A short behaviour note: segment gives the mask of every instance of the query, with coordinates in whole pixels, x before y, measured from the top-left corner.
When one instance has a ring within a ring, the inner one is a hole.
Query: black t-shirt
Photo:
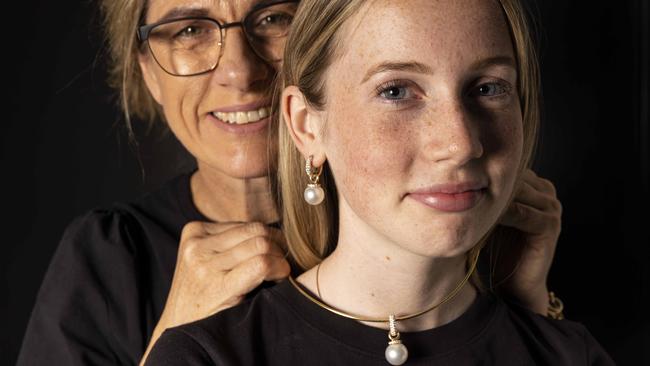
[[[165,331],[154,347],[147,360],[146,366],[171,365],[217,365],[222,366],[239,365],[389,365],[383,356],[388,340],[387,331],[371,327],[334,314],[309,301],[293,287],[288,280],[274,287],[263,290],[255,297],[235,307],[202,320]],[[406,365],[445,365],[452,366],[475,365],[554,365],[613,365],[614,363],[582,325],[566,320],[553,320],[506,303],[490,294],[481,294],[464,314],[450,323],[430,330],[401,334],[401,339],[410,352]]]
[[[199,213],[192,201],[188,173],[175,178],[156,191],[131,204],[116,204],[109,209],[96,209],[74,220],[67,229],[49,267],[35,304],[19,356],[18,365],[137,365],[146,347],[164,306],[173,276],[181,230],[188,221],[208,221]]]

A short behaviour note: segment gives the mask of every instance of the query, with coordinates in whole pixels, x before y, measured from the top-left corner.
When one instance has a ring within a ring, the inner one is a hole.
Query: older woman
[[[270,88],[280,61],[285,39],[298,4],[294,1],[265,1],[114,0],[101,2],[112,56],[112,83],[119,91],[128,124],[132,115],[147,120],[162,119],[197,161],[198,170],[180,176],[140,200],[93,211],[75,220],[67,230],[38,295],[18,364],[137,364],[147,349],[165,329],[205,317],[235,305],[263,282],[284,279],[291,271],[285,257],[284,239],[278,228],[279,217],[269,180],[277,148],[267,140],[274,132],[269,123]],[[500,222],[526,233],[520,265],[508,283],[507,293],[529,308],[546,315],[549,300],[545,283],[560,228],[560,207],[550,183],[527,172],[517,198]],[[324,280],[330,275],[325,265]]]
[[[484,290],[473,274],[481,248],[510,203],[526,166],[530,163],[538,118],[536,63],[522,10],[517,0],[407,1],[302,0],[284,57],[279,177],[282,187],[283,223],[291,256],[306,272],[258,295],[252,300],[205,319],[164,332],[146,362],[151,365],[402,365],[573,365],[614,364],[581,324],[544,317],[503,301]]]

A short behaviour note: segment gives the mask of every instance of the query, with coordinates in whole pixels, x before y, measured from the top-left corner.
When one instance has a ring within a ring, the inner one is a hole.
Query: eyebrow
[[[369,69],[362,80],[362,84],[364,83],[376,74],[389,71],[406,71],[427,74],[433,74],[433,69],[424,63],[414,62],[384,62],[376,65]],[[516,69],[516,63],[513,57],[509,56],[500,55],[478,60],[469,67],[474,70],[487,68],[493,66],[507,66]]]
[[[210,17],[210,9],[203,7],[186,7],[181,6],[181,7],[172,8],[167,12],[158,20],[156,22],[166,21],[172,19],[190,17]],[[274,2],[273,0],[259,0],[254,3],[249,11],[265,6]]]
[[[509,56],[501,55],[490,57],[489,58],[481,59],[477,61],[471,65],[471,69],[482,69],[487,68],[493,66],[507,66],[516,69],[516,62],[513,57]]]
[[[431,74],[434,72],[430,66],[417,62],[384,62],[374,66],[369,69],[362,80],[362,84],[364,83],[374,75],[380,73],[388,71],[407,71],[426,74]]]
[[[159,19],[155,22],[160,22],[164,21],[178,18],[193,17],[207,17],[210,15],[210,11],[206,8],[190,7],[177,7],[169,10]]]

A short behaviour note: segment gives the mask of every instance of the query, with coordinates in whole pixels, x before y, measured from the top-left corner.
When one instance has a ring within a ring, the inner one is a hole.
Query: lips
[[[429,207],[446,212],[460,212],[468,210],[476,206],[486,194],[486,185],[478,182],[463,182],[461,183],[454,183],[440,184],[411,192],[407,196]]]

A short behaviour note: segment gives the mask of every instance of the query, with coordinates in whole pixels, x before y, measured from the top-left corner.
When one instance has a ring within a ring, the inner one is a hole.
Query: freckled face
[[[262,118],[260,110],[270,106],[270,100],[267,93],[278,66],[264,61],[255,53],[247,41],[241,27],[232,27],[225,30],[225,40],[216,70],[201,75],[181,77],[169,75],[154,60],[148,50],[140,60],[150,91],[162,106],[170,128],[180,141],[198,161],[201,168],[208,168],[234,178],[251,178],[265,176],[268,172],[268,118]],[[202,9],[205,15],[218,21],[222,24],[240,21],[260,1],[250,0],[150,0],[145,24],[159,22],[171,9]],[[254,117],[259,122],[248,124],[245,129],[228,123],[228,119],[238,118],[240,123],[243,115]]]
[[[411,252],[426,256],[455,256],[469,250],[496,221],[513,190],[517,167],[521,158],[523,141],[521,112],[516,88],[517,78],[512,46],[505,19],[496,1],[416,0],[395,2],[378,0],[350,19],[339,35],[343,45],[343,53],[326,73],[327,104],[324,113],[323,145],[338,188],[342,225],[366,228]],[[434,195],[417,196],[417,192],[430,191],[439,183],[477,182],[484,186],[474,207],[459,211],[442,210],[425,202],[442,202]]]

